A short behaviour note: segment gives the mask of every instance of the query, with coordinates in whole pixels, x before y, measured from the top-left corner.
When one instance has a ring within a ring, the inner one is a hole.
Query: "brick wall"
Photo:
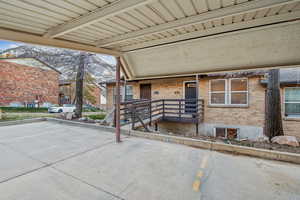
[[[248,80],[248,87],[249,95],[248,102],[249,106],[245,107],[217,107],[209,106],[209,80],[207,79],[200,81],[200,97],[204,98],[205,106],[204,122],[209,123],[214,123],[236,125],[242,125],[264,127],[265,99],[265,89],[259,82],[259,77],[249,77]]]
[[[58,96],[59,92],[58,83],[59,74],[53,70],[48,70],[42,69],[35,67],[26,66],[18,64],[2,61],[0,61],[0,105],[8,105],[12,102],[21,102],[19,103],[27,102],[31,102],[36,100],[36,95],[40,95],[43,102],[49,102],[54,104],[58,104]]]
[[[95,86],[94,86],[91,92],[92,93],[90,94],[94,96],[96,101],[94,105],[97,107],[101,107],[101,97],[100,99],[101,93],[101,89],[99,87]]]
[[[249,77],[248,80],[249,97],[248,101],[249,105],[246,107],[213,107],[208,105],[209,101],[209,78],[200,79],[199,84],[199,96],[204,99],[205,104],[204,111],[204,123],[200,125],[199,129],[205,131],[209,130],[211,132],[213,126],[218,125],[231,126],[239,128],[247,135],[252,134],[253,138],[261,135],[263,131],[265,115],[265,88],[259,83],[260,79],[259,75],[254,77]],[[183,78],[161,79],[126,83],[133,85],[134,93],[134,98],[138,99],[140,95],[139,86],[141,84],[151,83],[152,99],[173,98],[179,99],[184,97],[184,81],[191,81],[196,80],[194,76],[189,78]],[[195,132],[195,124],[185,125],[187,124],[174,125],[174,123],[169,123],[163,122],[160,127],[162,131],[179,132],[189,135],[193,133],[188,132]],[[297,136],[300,140],[300,121],[283,120],[283,126],[286,135],[292,135]],[[113,108],[113,100],[112,96],[114,84],[108,85],[107,96],[107,105],[111,108]],[[209,126],[204,127],[205,124]]]
[[[114,84],[107,84],[106,89],[106,110],[109,111],[114,108],[113,95]]]

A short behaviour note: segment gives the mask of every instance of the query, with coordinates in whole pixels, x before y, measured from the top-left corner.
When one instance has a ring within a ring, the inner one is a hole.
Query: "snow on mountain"
[[[75,76],[76,70],[79,64],[79,56],[80,52],[78,51],[56,48],[39,46],[31,45],[25,45],[14,48],[7,49],[1,52],[0,54],[8,53],[17,57],[33,57],[37,58],[53,67],[62,72],[60,79],[62,80],[73,79]],[[96,54],[90,54],[86,60],[86,71],[90,73],[98,82],[103,81],[114,78],[115,66],[115,61],[113,57],[109,56],[102,55]]]

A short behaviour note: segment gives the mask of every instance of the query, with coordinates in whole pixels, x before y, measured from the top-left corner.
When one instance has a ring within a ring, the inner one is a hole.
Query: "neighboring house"
[[[65,104],[72,104],[74,100],[75,96],[75,91],[76,85],[75,81],[65,81],[65,80],[59,82],[59,103],[60,105]],[[101,89],[98,85],[94,84],[92,84],[90,88],[89,86],[89,95],[93,96],[93,98],[92,99],[96,102],[91,102],[86,99],[85,97],[84,104],[94,105],[93,106],[100,108],[104,107],[103,103],[101,99]],[[87,89],[87,87],[84,87],[84,89]]]
[[[59,82],[59,105],[68,104],[72,104],[72,100],[73,100],[75,96],[74,85],[73,87],[70,81],[66,81],[62,80],[60,81]]]
[[[47,107],[53,104],[57,104],[59,92],[58,87],[58,83],[60,72],[54,68],[43,62],[35,58],[0,58],[0,106],[23,106],[38,107],[36,106]]]
[[[265,110],[266,102],[265,98],[266,86],[265,76],[267,71],[252,71],[210,74],[199,76],[199,98],[202,99],[204,111],[201,115],[201,121],[198,126],[199,130],[199,134],[210,136],[231,137],[242,139],[246,138],[254,140],[264,136]],[[196,77],[190,77],[170,78],[133,81],[126,82],[126,91],[124,86],[125,82],[121,82],[121,94],[122,101],[133,99],[189,99],[196,98]],[[286,135],[294,135],[300,139],[300,69],[282,69],[280,73],[282,101],[283,128]],[[171,132],[175,134],[194,135],[196,132],[194,123],[183,123],[179,121],[174,122],[160,121],[157,123],[159,131],[164,132]],[[115,81],[106,81],[107,93],[107,110],[114,108]],[[189,110],[185,108],[185,113]]]

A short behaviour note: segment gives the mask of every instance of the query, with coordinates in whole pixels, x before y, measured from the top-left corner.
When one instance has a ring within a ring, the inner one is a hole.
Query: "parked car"
[[[75,105],[71,104],[63,104],[63,106],[53,106],[48,108],[48,112],[51,113],[55,113],[70,112],[74,112],[76,108]]]

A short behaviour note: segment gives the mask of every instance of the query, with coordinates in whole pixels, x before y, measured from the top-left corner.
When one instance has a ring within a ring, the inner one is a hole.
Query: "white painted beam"
[[[164,77],[171,77],[181,75],[216,72],[219,71],[244,70],[254,68],[283,66],[292,65],[296,65],[300,63],[299,51],[300,47],[300,43],[298,42],[300,30],[300,20],[253,28],[249,30],[243,30],[216,35],[159,46],[148,48],[138,50],[124,53],[124,56],[132,69],[135,77],[133,80],[143,78]]]
[[[124,70],[125,70],[128,76],[128,79],[130,79],[134,78],[132,71],[132,70],[128,64],[126,60],[122,55],[120,58],[120,60],[122,65]]]
[[[76,19],[53,28],[48,31],[44,36],[47,37],[57,37],[80,28],[87,26],[101,20],[109,18],[122,12],[125,12],[129,10],[148,3],[154,0],[120,0],[113,3],[107,5],[94,11]]]
[[[284,14],[261,18],[254,20],[247,21],[225,25],[217,27],[199,31],[178,35],[172,37],[159,39],[140,43],[124,47],[120,49],[122,52],[133,51],[137,49],[147,48],[148,47],[160,45],[182,41],[195,38],[199,38],[213,35],[225,33],[231,31],[237,31],[245,29],[249,29],[247,30],[249,31],[253,30],[248,28],[263,26],[264,25],[265,25],[277,23],[281,23],[296,19],[300,20],[300,11],[295,11],[293,12]]]
[[[233,6],[227,7],[220,9],[215,10],[205,13],[180,19],[175,21],[170,22],[154,26],[144,29],[113,37],[108,39],[101,40],[95,45],[104,47],[131,39],[148,35],[161,32],[167,30],[181,27],[194,24],[201,23],[225,17],[226,16],[231,16],[245,13],[250,11],[282,5],[288,4],[294,2],[299,2],[300,0],[255,0]]]
[[[40,45],[50,46],[55,47],[64,48],[83,51],[110,55],[115,56],[120,56],[123,54],[120,52],[116,51],[107,49],[79,43],[64,40],[47,38],[37,35],[21,32],[0,28],[0,39],[6,40],[13,41],[28,43]]]

